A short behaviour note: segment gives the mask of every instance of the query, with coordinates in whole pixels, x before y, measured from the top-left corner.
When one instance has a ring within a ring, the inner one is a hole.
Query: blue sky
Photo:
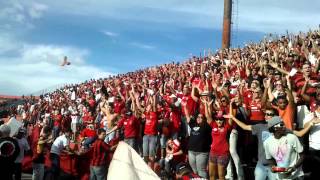
[[[93,0],[89,1],[81,0],[57,1],[43,0],[9,0],[0,2],[0,94],[9,94],[16,95],[33,93],[42,89],[51,88],[67,83],[76,83],[92,78],[105,77],[111,74],[123,73],[150,66],[176,61],[183,61],[192,55],[198,55],[206,49],[216,50],[221,45],[221,29],[223,10],[223,1],[201,0],[164,0],[160,1],[152,0],[138,0],[134,1],[124,0],[119,1],[113,0]],[[284,34],[287,29],[291,32],[306,31],[310,28],[317,28],[319,24],[313,20],[320,18],[318,9],[320,2],[308,1],[303,2],[295,0],[272,0],[261,2],[247,0],[238,2],[238,31],[234,45],[242,45],[246,42],[259,40],[267,33],[275,33]],[[61,60],[66,54],[72,63],[69,67],[60,67]]]

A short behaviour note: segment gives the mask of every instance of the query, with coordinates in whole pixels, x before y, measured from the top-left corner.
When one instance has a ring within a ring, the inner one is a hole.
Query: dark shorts
[[[230,156],[229,154],[225,155],[218,155],[211,152],[210,153],[209,159],[211,163],[218,164],[218,165],[227,166],[229,162]]]

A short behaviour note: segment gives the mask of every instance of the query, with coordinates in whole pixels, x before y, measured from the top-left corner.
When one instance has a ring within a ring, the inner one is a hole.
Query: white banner
[[[160,180],[160,179],[137,153],[136,151],[127,144],[125,142],[121,141],[118,145],[118,146],[114,154],[108,171],[108,175],[107,179],[110,180]]]

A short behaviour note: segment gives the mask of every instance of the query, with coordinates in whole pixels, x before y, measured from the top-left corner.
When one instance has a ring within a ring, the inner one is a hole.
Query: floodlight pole
[[[231,25],[232,7],[232,0],[224,0],[224,7],[223,24],[222,41],[222,48],[229,48],[230,46],[230,41],[231,29]]]

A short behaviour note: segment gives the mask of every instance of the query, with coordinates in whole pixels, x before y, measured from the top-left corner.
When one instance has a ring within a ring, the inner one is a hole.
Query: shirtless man
[[[118,114],[114,112],[114,108],[112,104],[108,104],[104,103],[106,104],[101,108],[102,113],[103,111],[104,117],[102,119],[101,124],[102,124],[104,129],[108,132],[115,126],[115,123],[118,119]],[[115,136],[115,132],[112,132],[106,136],[105,141],[107,143],[111,141]]]

